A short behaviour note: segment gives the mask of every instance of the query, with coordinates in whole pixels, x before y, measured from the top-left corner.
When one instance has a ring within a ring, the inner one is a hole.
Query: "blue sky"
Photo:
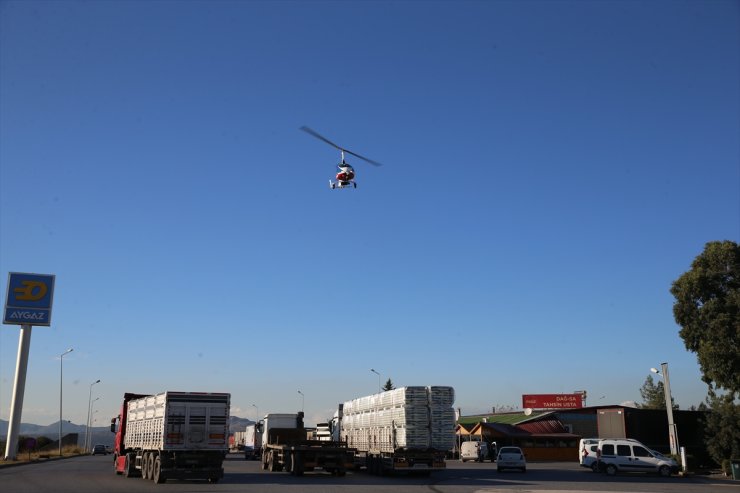
[[[59,355],[71,346],[75,351],[64,357],[65,419],[84,424],[92,381],[99,426],[116,413],[123,392],[231,391],[234,415],[296,411],[304,403],[309,422],[329,417],[337,403],[377,391],[377,371],[397,385],[453,385],[464,415],[521,403],[521,394],[589,391],[588,404],[636,401],[650,368],[669,361],[674,398],[683,408],[700,403],[706,394],[695,356],[686,352],[673,319],[670,286],[710,240],[740,240],[740,15],[737,1],[312,2],[76,1],[0,2],[0,272],[30,272],[57,275],[52,326],[33,328],[23,421],[45,424],[58,420]],[[358,172],[356,190],[329,190],[340,153],[298,129],[305,124],[345,147],[384,164],[377,168],[347,156]],[[0,327],[0,418],[8,419],[19,334],[17,325]]]

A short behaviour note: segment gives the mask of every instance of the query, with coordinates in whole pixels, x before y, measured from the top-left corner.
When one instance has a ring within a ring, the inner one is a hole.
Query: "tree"
[[[707,400],[711,407],[711,411],[707,414],[706,423],[708,452],[715,461],[720,464],[727,459],[740,457],[740,408],[730,392],[721,396],[710,390]]]
[[[703,252],[692,262],[691,269],[674,281],[670,290],[676,299],[673,308],[674,318],[681,327],[679,333],[687,349],[696,354],[702,373],[702,379],[710,386],[707,401],[711,408],[707,416],[707,444],[710,455],[718,463],[740,455],[740,406],[737,402],[740,397],[740,245],[731,241],[716,241],[707,243]]]
[[[662,381],[658,381],[657,386],[654,382],[652,375],[648,375],[643,385],[640,390],[640,393],[644,402],[638,406],[641,408],[648,409],[666,409],[666,405],[664,389],[664,385]],[[672,397],[671,402],[673,409],[678,409],[678,405],[675,404]]]
[[[383,391],[388,391],[396,389],[390,378],[389,377],[388,379],[383,387]]]
[[[740,393],[740,246],[732,241],[708,242],[704,251],[693,262],[690,270],[683,274],[673,283],[670,291],[676,299],[673,310],[675,320],[682,327],[679,333],[689,351],[696,353],[703,375],[703,380],[711,386],[723,388],[734,393]]]

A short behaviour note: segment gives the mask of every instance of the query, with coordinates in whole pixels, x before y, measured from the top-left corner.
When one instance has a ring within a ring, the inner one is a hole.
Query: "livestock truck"
[[[353,460],[354,450],[348,448],[344,443],[310,438],[311,431],[306,430],[303,421],[304,413],[300,412],[296,414],[268,414],[261,423],[262,439],[262,469],[272,471],[285,471],[297,476],[303,475],[304,471],[312,471],[316,468],[321,468],[325,471],[338,476],[344,476],[347,470],[352,468],[354,464]]]
[[[396,472],[412,472],[426,475],[446,467],[445,454],[453,448],[455,435],[454,388],[444,386],[411,386],[396,389],[348,401],[340,405],[333,421],[333,430],[335,437],[357,451],[354,456],[356,468],[366,468],[370,473],[380,475]]]
[[[139,476],[161,484],[168,479],[203,479],[214,483],[223,477],[223,458],[228,451],[230,394],[219,393],[174,392],[170,391],[154,395],[125,393],[119,416],[111,420],[111,431],[115,433],[114,450],[115,472],[126,477]]]

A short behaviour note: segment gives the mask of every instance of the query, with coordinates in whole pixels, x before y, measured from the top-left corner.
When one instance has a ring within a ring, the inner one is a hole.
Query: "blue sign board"
[[[55,275],[49,275],[18,273],[9,273],[8,288],[3,320],[3,324],[33,325],[50,326]]]

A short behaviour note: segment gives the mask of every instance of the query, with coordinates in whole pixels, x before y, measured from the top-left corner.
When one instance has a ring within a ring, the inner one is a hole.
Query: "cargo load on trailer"
[[[445,468],[445,454],[454,447],[455,430],[454,388],[445,386],[408,386],[348,401],[340,405],[335,421],[340,440],[346,442],[348,447],[356,448],[355,463],[357,467],[366,467],[372,474],[400,471],[417,471],[425,473]]]
[[[114,444],[114,461],[116,473],[127,477],[138,476],[161,483],[169,479],[204,479],[214,483],[223,477],[223,458],[228,451],[230,394],[224,393],[168,392],[155,395],[125,394],[120,414],[111,421],[111,431],[116,433]]]

